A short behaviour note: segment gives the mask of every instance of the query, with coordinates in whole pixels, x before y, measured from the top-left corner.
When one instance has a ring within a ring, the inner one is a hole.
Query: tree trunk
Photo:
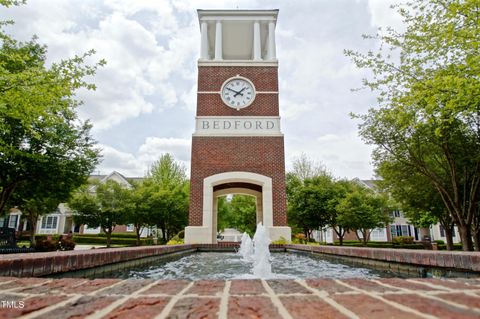
[[[31,229],[30,232],[30,247],[35,247],[36,243],[35,235],[38,218],[38,216],[35,216],[29,213],[27,219],[30,224]]]
[[[337,234],[339,241],[339,245],[342,246],[343,246],[343,238],[345,233],[340,225],[338,228],[338,232],[335,226],[333,227],[332,227],[336,234]]]
[[[370,233],[370,231],[368,230],[364,230],[366,231],[362,231],[363,237],[363,246],[365,246],[366,247],[369,241]]]
[[[162,232],[162,236],[163,242],[165,245],[167,242],[166,230],[165,227],[160,227]]]
[[[111,240],[112,230],[111,228],[106,232],[107,248],[110,248],[111,244]]]
[[[454,249],[453,242],[453,224],[449,225],[441,225],[444,227],[446,240],[446,249],[450,251]]]
[[[135,225],[136,237],[136,245],[139,246],[141,245],[140,240],[141,227],[139,225]]]
[[[354,230],[355,232],[355,234],[360,243],[364,242],[363,241],[362,237],[361,239],[358,233],[358,230]]]
[[[462,226],[458,226],[458,227],[460,234],[462,243],[462,247],[463,251],[471,251],[473,250],[473,246],[471,233],[471,229],[469,226],[465,225],[460,225]]]

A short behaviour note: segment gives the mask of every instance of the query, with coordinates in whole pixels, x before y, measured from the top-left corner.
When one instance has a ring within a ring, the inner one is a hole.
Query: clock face
[[[236,76],[227,80],[222,86],[221,91],[221,97],[224,103],[230,107],[234,108],[238,110],[244,108],[248,106],[252,103],[255,98],[255,89],[253,83],[249,80],[240,76]]]

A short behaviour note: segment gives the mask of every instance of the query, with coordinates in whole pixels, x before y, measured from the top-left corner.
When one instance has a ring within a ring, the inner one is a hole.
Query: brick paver
[[[120,318],[269,318],[401,318],[480,318],[480,281],[476,279],[451,279],[447,280],[433,279],[347,279],[343,280],[321,279],[295,280],[234,280],[230,281],[206,280],[196,282],[160,280],[76,279],[40,279],[0,277],[0,318],[89,318],[93,319]]]

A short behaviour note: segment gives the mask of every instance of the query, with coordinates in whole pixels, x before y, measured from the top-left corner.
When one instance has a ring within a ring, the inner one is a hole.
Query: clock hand
[[[239,95],[243,96],[242,92],[247,88],[245,87],[243,88],[234,95],[235,98],[237,95]]]
[[[234,96],[235,97],[239,92],[227,87],[226,89],[236,93]]]

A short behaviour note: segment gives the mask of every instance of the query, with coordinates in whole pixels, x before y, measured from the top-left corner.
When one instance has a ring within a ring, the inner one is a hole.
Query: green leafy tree
[[[386,198],[368,189],[358,186],[354,191],[347,194],[346,197],[340,200],[337,206],[337,221],[346,229],[354,231],[359,240],[366,246],[372,230],[376,228],[385,227],[391,220],[389,216],[389,211]],[[359,231],[362,235],[361,239],[359,235]]]
[[[90,227],[101,227],[101,230],[106,234],[107,248],[111,246],[111,236],[116,226],[125,223],[125,212],[131,208],[129,205],[131,198],[130,191],[115,181],[109,180],[104,183],[99,183],[92,185],[86,185],[79,190],[70,201],[69,205],[74,211],[74,219],[75,223],[88,225]]]
[[[132,188],[125,192],[125,196],[123,208],[123,214],[124,224],[133,224],[136,237],[136,245],[139,246],[141,245],[141,234],[145,228],[150,226],[151,218],[151,212],[150,208],[148,204],[148,195],[147,188],[141,183],[133,183]]]
[[[257,220],[256,213],[256,199],[254,196],[238,194],[234,194],[229,200],[226,196],[218,198],[218,229],[223,230],[226,228],[234,228],[242,232],[247,232],[251,237],[255,233]]]
[[[382,30],[378,35],[369,37],[381,42],[381,48],[376,52],[360,53],[346,50],[358,67],[372,70],[372,78],[364,81],[364,85],[378,93],[378,107],[359,117],[363,122],[360,126],[360,133],[366,142],[376,146],[373,156],[376,167],[385,162],[400,162],[413,173],[422,175],[439,194],[447,211],[459,229],[464,250],[473,250],[472,235],[476,243],[476,248],[480,249],[479,201],[480,187],[480,78],[479,32],[480,6],[479,0],[413,0],[397,7],[406,27],[405,32],[398,32],[392,29]]]
[[[231,206],[230,206],[226,196],[222,196],[218,198],[217,203],[217,225],[218,231],[222,232],[226,228],[232,227],[233,223],[233,215],[231,212]]]
[[[299,157],[294,160],[292,171],[286,174],[286,189],[288,209],[288,221],[294,232],[303,232],[306,238],[311,239],[312,231],[321,227],[325,226],[325,222],[328,218],[325,209],[327,194],[323,194],[328,187],[326,185],[332,182],[333,179],[326,169],[324,165],[308,158],[303,152]]]
[[[453,231],[454,223],[452,218],[446,208],[439,193],[427,179],[421,174],[412,172],[409,168],[404,166],[401,162],[392,162],[391,161],[381,163],[376,172],[383,178],[378,183],[383,192],[389,193],[400,205],[403,211],[412,224],[418,227],[427,228],[439,222],[445,230],[446,241],[448,250],[453,250]]]
[[[313,178],[318,176],[329,175],[327,171],[325,166],[321,163],[317,163],[317,162],[307,157],[306,153],[303,153],[293,161],[293,169],[291,173],[295,176],[302,182],[308,178]]]
[[[161,230],[162,236],[162,241],[166,242],[187,225],[188,221],[189,184],[186,175],[184,166],[174,160],[173,156],[167,153],[161,156],[159,160],[153,164],[144,184],[146,196],[143,197],[146,207],[149,207],[150,213],[150,225],[156,225]]]
[[[332,217],[332,213],[336,213],[332,209],[331,203],[335,196],[337,195],[334,188],[334,181],[329,175],[322,175],[305,179],[302,187],[297,190],[291,197],[289,204],[289,208],[290,214],[289,218],[297,227],[301,228],[307,239],[310,240],[313,230],[323,228],[330,224]]]
[[[339,240],[339,245],[343,245],[343,240],[345,235],[348,230],[348,225],[344,225],[344,221],[342,218],[338,218],[338,212],[337,207],[341,200],[345,198],[348,194],[352,192],[356,185],[356,183],[345,179],[343,180],[338,180],[333,182],[331,193],[332,196],[328,202],[326,208],[328,212],[329,216],[328,224],[333,230],[337,236]]]
[[[80,102],[75,99],[75,93],[79,88],[94,89],[94,85],[85,81],[85,77],[93,75],[99,65],[103,65],[104,61],[94,65],[85,65],[85,60],[94,54],[93,50],[83,55],[55,63],[48,67],[46,63],[46,47],[37,43],[35,38],[27,42],[18,42],[7,34],[1,27],[10,23],[2,22],[0,26],[0,154],[2,159],[0,163],[0,213],[5,212],[12,195],[18,189],[24,190],[22,196],[30,196],[25,202],[44,195],[43,189],[66,191],[68,193],[82,184],[98,163],[99,153],[89,133],[91,126],[88,122],[83,123],[79,120],[75,111]],[[2,1],[0,5],[8,6],[20,3],[20,1]],[[39,193],[33,194],[31,188],[39,190]],[[40,207],[40,202],[32,206]],[[56,184],[60,187],[51,187]],[[39,199],[44,202],[48,199]]]

